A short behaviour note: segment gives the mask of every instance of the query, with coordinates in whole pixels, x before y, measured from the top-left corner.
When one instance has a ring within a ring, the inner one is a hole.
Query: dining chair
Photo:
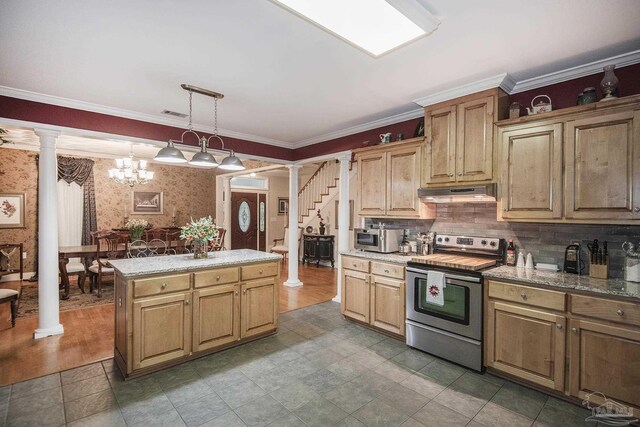
[[[89,268],[93,288],[97,287],[97,296],[101,298],[103,276],[114,276],[114,270],[109,261],[126,257],[128,253],[128,248],[129,238],[127,234],[118,232],[109,231],[103,234],[96,234],[95,239],[97,248],[96,255],[92,264]]]
[[[11,306],[11,319],[12,327],[15,327],[15,321],[17,314],[17,303],[19,292],[13,289],[6,289],[2,288],[4,289],[0,289],[0,304],[4,303],[9,302]]]
[[[273,245],[270,250],[271,253],[275,253],[279,254],[283,256],[283,262],[286,262],[288,258],[289,248],[289,237],[288,228],[285,228],[284,233],[284,237],[279,239],[273,239]],[[298,255],[300,251],[300,245],[302,233],[302,227],[298,227],[298,233],[297,237],[298,243]],[[282,245],[277,245],[277,242],[282,242]]]
[[[82,293],[85,293],[84,285],[87,274],[87,269],[83,261],[79,261],[68,262],[66,265],[66,271],[68,276],[73,276],[73,275],[77,276],[77,284]]]
[[[146,241],[142,240],[135,240],[128,245],[128,249],[127,256],[129,258],[143,258],[148,256],[148,245]]]
[[[167,236],[168,232],[166,229],[158,228],[151,228],[149,229],[145,229],[144,232],[144,240],[148,242],[152,240],[167,240]]]
[[[217,229],[217,234],[216,238],[211,241],[211,251],[216,251],[227,250],[224,246],[224,239],[226,232],[225,228],[219,227]]]

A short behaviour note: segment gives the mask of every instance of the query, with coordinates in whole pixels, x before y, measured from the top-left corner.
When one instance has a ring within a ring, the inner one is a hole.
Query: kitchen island
[[[147,258],[126,259],[110,261],[115,270],[115,361],[125,378],[135,377],[275,333],[278,325],[278,313],[279,255],[244,249],[209,253],[208,259],[195,259],[189,254]]]

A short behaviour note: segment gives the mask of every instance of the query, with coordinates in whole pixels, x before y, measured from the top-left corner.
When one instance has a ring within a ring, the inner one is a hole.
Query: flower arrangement
[[[217,227],[210,216],[194,220],[192,217],[190,222],[181,228],[182,231],[180,237],[188,242],[205,243],[209,242],[217,237]]]
[[[321,214],[320,209],[318,209],[317,212],[317,216],[319,219],[320,220],[319,225],[320,227],[324,227],[325,226],[324,219]]]
[[[148,221],[143,219],[131,219],[126,222],[125,226],[130,230],[132,240],[139,240],[142,236],[142,234],[147,226],[149,225]]]

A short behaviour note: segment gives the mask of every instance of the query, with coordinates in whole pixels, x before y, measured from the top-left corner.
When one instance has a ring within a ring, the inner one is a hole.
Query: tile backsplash
[[[516,249],[532,254],[535,263],[541,262],[557,264],[562,269],[566,246],[576,241],[582,244],[582,258],[586,263],[582,274],[588,274],[588,252],[585,245],[597,238],[600,242],[607,241],[610,255],[610,277],[623,277],[624,255],[621,246],[624,241],[640,242],[640,226],[576,224],[560,224],[501,222],[496,220],[496,203],[458,203],[456,204],[437,204],[437,218],[433,220],[397,220],[369,218],[365,220],[365,227],[383,222],[387,227],[407,228],[411,237],[422,231],[432,231],[443,234],[452,234],[477,235],[513,239]]]

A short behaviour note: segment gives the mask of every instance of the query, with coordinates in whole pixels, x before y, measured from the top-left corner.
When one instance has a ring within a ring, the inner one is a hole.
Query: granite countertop
[[[351,249],[353,250],[343,251],[339,253],[342,255],[350,256],[369,259],[373,260],[404,265],[406,266],[407,262],[411,260],[411,257],[416,254],[402,255],[398,253],[386,253],[368,252],[359,250]]]
[[[483,272],[483,276],[490,278],[512,280],[528,284],[557,288],[569,289],[600,294],[633,298],[640,301],[640,283],[626,281],[621,279],[598,279],[580,275],[560,272],[544,271],[533,269],[526,269],[507,266],[500,266]]]
[[[141,258],[137,258],[113,260],[109,263],[126,278],[143,276],[162,273],[174,273],[215,268],[234,265],[273,261],[280,261],[282,257],[276,254],[262,252],[249,249],[210,252],[208,258],[204,259],[194,259],[192,254],[187,254]]]

